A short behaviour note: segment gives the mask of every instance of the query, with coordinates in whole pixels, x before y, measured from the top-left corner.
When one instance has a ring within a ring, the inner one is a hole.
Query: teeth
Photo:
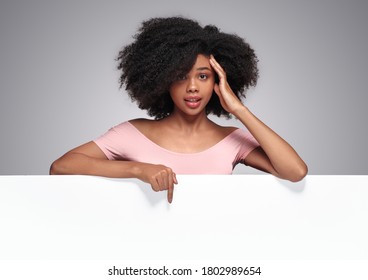
[[[187,99],[187,101],[191,102],[195,102],[199,100],[197,99]]]

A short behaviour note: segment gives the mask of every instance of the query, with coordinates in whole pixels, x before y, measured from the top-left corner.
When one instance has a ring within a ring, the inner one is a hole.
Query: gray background
[[[366,92],[368,56],[368,1],[181,1],[39,1],[1,0],[0,7],[0,126],[1,131],[0,160],[0,174],[47,174],[51,162],[69,149],[95,138],[112,126],[128,119],[147,116],[119,89],[115,58],[121,47],[130,42],[141,21],[152,17],[180,15],[196,19],[202,24],[214,24],[226,32],[235,33],[244,38],[254,47],[260,60],[260,79],[256,88],[249,90],[246,104],[256,115],[293,145],[309,166],[309,174],[368,174],[367,156],[368,130],[365,121],[368,117],[366,107],[368,99]],[[248,167],[237,167],[235,173],[258,173]],[[241,126],[236,120],[217,119],[218,123]]]

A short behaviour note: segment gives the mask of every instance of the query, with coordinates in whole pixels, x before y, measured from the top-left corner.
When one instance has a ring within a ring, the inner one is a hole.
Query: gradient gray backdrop
[[[246,103],[256,115],[293,145],[309,166],[310,174],[368,174],[368,147],[367,111],[368,19],[368,1],[203,1],[138,1],[82,1],[0,0],[0,125],[1,131],[0,160],[0,174],[47,174],[51,162],[69,149],[95,138],[114,125],[131,118],[146,117],[145,112],[139,110],[118,87],[118,75],[114,59],[122,46],[130,42],[141,21],[151,17],[181,15],[196,19],[202,24],[215,24],[224,31],[234,33],[245,38],[256,49],[260,62],[260,79],[256,88],[249,91]],[[246,167],[237,167],[235,173],[258,173]],[[236,120],[218,120],[224,124],[241,126]]]

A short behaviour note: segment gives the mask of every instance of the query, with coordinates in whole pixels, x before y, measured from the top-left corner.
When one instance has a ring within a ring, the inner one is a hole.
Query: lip
[[[201,103],[201,98],[197,96],[189,96],[191,97],[187,97],[184,99],[185,103],[189,108],[194,109],[199,107]]]

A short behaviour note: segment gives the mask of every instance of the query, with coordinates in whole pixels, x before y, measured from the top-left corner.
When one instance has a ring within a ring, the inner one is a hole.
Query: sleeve
[[[105,133],[96,139],[95,138],[94,142],[103,152],[109,160],[121,160],[126,158],[126,151],[127,147],[126,143],[129,134],[127,130],[129,129],[127,121],[111,128]]]
[[[237,134],[235,135],[235,139],[237,143],[238,150],[235,161],[236,163],[243,162],[244,160],[249,154],[251,152],[260,145],[250,132],[239,129]]]

